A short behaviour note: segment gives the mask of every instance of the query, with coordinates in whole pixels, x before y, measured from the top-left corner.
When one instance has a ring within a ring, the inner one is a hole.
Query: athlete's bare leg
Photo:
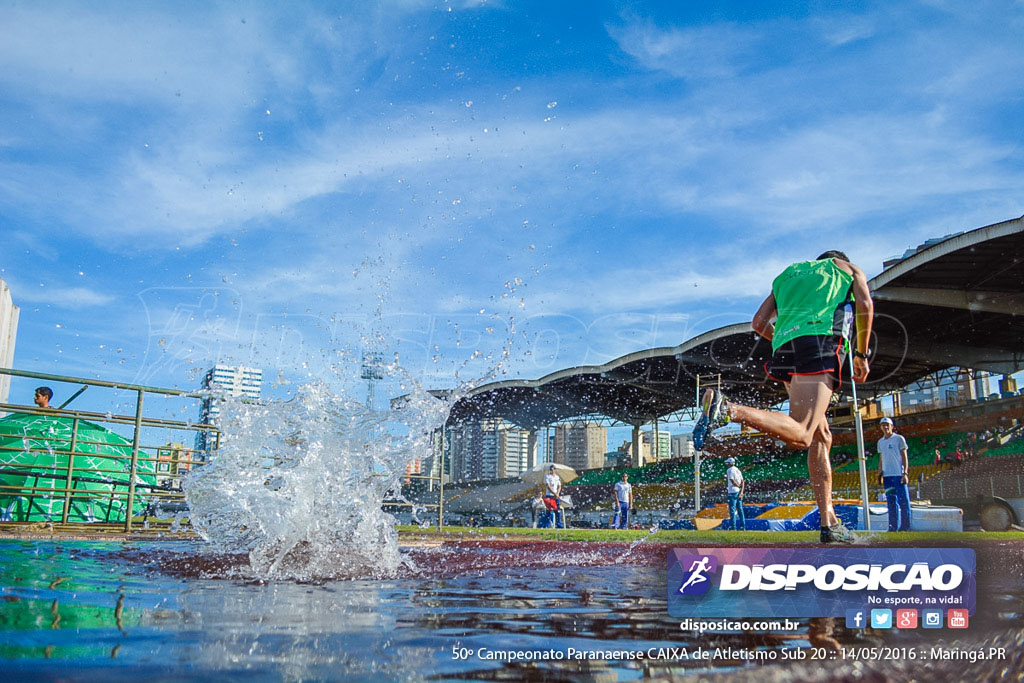
[[[790,398],[790,407],[789,414],[758,409],[729,402],[726,406],[731,420],[751,427],[780,439],[792,448],[805,449],[810,447],[823,423],[827,423],[826,413],[832,394],[832,377],[826,373],[817,375],[795,375],[788,387]]]
[[[829,455],[832,439],[830,430],[827,421],[822,421],[821,426],[808,450],[808,467],[810,480],[821,519],[823,527],[829,527],[838,523],[832,503],[832,472],[830,464]]]
[[[751,427],[782,440],[791,447],[808,450],[808,467],[811,481],[823,526],[831,526],[838,523],[832,505],[832,477],[829,455],[832,440],[826,414],[832,394],[833,379],[830,374],[795,375],[787,386],[790,398],[789,416],[783,413],[763,410],[731,403],[726,406],[731,420]],[[705,405],[710,401],[710,394],[706,394]]]

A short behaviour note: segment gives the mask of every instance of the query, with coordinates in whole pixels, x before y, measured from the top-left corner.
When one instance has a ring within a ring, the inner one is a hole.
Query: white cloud
[[[34,257],[43,259],[50,262],[58,260],[60,252],[58,248],[44,239],[30,232],[23,230],[10,230],[7,234],[8,244],[8,248],[13,248],[12,243],[19,243],[25,247],[27,251],[32,253]]]
[[[852,43],[872,38],[876,33],[878,19],[874,16],[839,15],[811,19],[813,24],[818,30],[825,41],[832,46],[842,46]]]
[[[22,301],[35,304],[48,304],[63,308],[88,308],[105,306],[115,301],[117,297],[86,287],[62,287],[38,286],[36,287],[19,287],[16,292],[12,286],[16,304]]]
[[[702,26],[662,28],[645,19],[629,18],[623,25],[609,24],[606,29],[622,50],[631,56],[647,69],[664,71],[680,78],[699,80],[731,77],[746,65],[746,61],[755,56],[759,33],[755,27],[726,23],[711,24]]]
[[[310,200],[343,193],[371,196],[401,180],[418,187],[420,207],[429,199],[424,190],[455,194],[467,216],[498,216],[525,200],[525,210],[552,222],[560,212],[558,204],[584,201],[591,208],[612,207],[620,197],[668,214],[751,216],[776,230],[798,230],[823,223],[849,223],[866,214],[909,206],[950,191],[1001,193],[1019,180],[999,167],[1013,151],[964,130],[960,118],[944,123],[919,112],[837,113],[827,93],[815,92],[809,108],[821,107],[820,117],[794,116],[800,92],[816,78],[806,64],[737,70],[771,31],[802,34],[810,31],[788,20],[749,26],[726,24],[661,29],[646,20],[629,21],[608,31],[645,65],[679,74],[717,76],[688,92],[670,91],[660,102],[638,101],[589,110],[560,109],[557,120],[545,123],[525,102],[471,110],[443,99],[404,107],[398,116],[369,117],[338,106],[349,83],[327,84],[322,72],[307,69],[316,50],[289,52],[282,37],[257,46],[249,31],[266,31],[271,19],[252,14],[243,25],[234,12],[208,16],[209,27],[154,22],[152,18],[129,17],[125,28],[96,28],[98,16],[71,16],[66,29],[75,40],[35,67],[52,76],[70,59],[82,58],[85,84],[103,94],[122,87],[133,96],[148,92],[145,75],[158,65],[174,78],[192,83],[213,101],[194,108],[174,106],[166,137],[146,136],[148,142],[112,148],[112,165],[87,175],[65,166],[30,169],[22,186],[7,189],[16,200],[31,203],[40,186],[61,200],[53,210],[88,219],[90,234],[130,249],[160,248],[169,242],[192,247],[253,221],[277,221]],[[314,43],[337,48],[335,74],[364,57],[370,41],[366,37],[347,43],[360,24],[352,20],[315,24],[319,16],[295,19],[300,27],[316,26]],[[272,128],[305,89],[324,89],[332,103],[317,106],[324,118],[318,125],[294,131],[287,145],[276,140]],[[82,35],[91,29],[126,32],[108,36],[123,52],[101,57],[90,55]],[[218,43],[241,46],[225,72],[204,52]],[[265,86],[286,104],[266,116],[258,92]],[[22,66],[41,54],[38,44],[13,50]],[[132,31],[155,35],[151,52],[125,37]],[[174,46],[187,36],[203,44],[194,55]],[[47,35],[43,19],[29,15],[33,35]],[[388,31],[388,24],[374,17],[372,36]],[[868,14],[852,23],[868,27],[876,19]],[[268,125],[264,142],[256,139],[262,121]],[[216,105],[231,92],[228,110]],[[273,63],[273,72],[254,67],[263,62]]]
[[[717,261],[706,265],[704,271],[688,270],[680,272],[671,269],[621,268],[609,273],[598,274],[584,281],[555,279],[547,284],[546,292],[534,292],[535,299],[530,308],[532,313],[565,313],[615,311],[673,311],[679,313],[688,313],[692,310],[726,305],[728,300],[765,296],[770,289],[772,279],[788,264],[788,260],[771,258],[761,260],[755,264]],[[706,269],[707,265],[716,265],[716,270]]]
[[[232,25],[213,12],[191,13],[140,11],[123,6],[117,13],[117,19],[74,4],[60,7],[8,6],[3,11],[3,24],[16,29],[7,32],[0,62],[7,85],[15,84],[68,101],[79,98],[132,102],[141,96],[174,106],[192,105],[204,98],[240,98],[251,78],[246,76],[247,57],[259,56],[259,48],[254,36],[248,38],[243,24]],[[213,65],[223,74],[216,84],[211,84],[208,76]],[[226,54],[240,59],[224,60]]]
[[[921,117],[873,115],[844,117],[801,129],[756,147],[748,147],[744,155],[734,142],[725,141],[717,159],[746,157],[743,166],[718,168],[701,197],[701,205],[756,213],[766,225],[787,232],[815,226],[852,224],[870,215],[901,212],[952,196],[969,194],[989,200],[1012,192],[1024,182],[1024,173],[1003,167],[1015,155],[1014,148],[974,137],[954,126],[930,126]],[[694,202],[686,202],[684,207],[698,209]]]

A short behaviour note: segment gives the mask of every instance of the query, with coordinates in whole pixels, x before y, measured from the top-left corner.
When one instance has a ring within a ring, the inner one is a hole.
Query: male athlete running
[[[832,393],[840,388],[845,353],[843,336],[850,298],[855,304],[856,340],[853,344],[855,381],[863,382],[869,373],[868,348],[873,320],[873,305],[864,272],[839,251],[826,251],[815,260],[793,263],[773,281],[771,293],[760,306],[752,322],[753,330],[772,342],[773,356],[764,369],[771,378],[786,384],[789,397],[789,415],[744,406],[729,401],[716,389],[708,389],[703,398],[703,414],[694,431],[694,446],[700,450],[714,428],[732,420],[780,439],[792,448],[808,450],[808,469],[820,516],[821,543],[852,543],[853,535],[836,517],[832,504],[832,475],[829,458],[832,439],[826,415]]]

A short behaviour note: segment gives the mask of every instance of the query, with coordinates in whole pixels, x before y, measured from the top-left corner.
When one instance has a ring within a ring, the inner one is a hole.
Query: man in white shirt
[[[548,474],[545,477],[545,485],[544,502],[548,509],[548,521],[545,527],[550,528],[557,525],[557,528],[564,528],[564,519],[561,514],[559,498],[562,487],[562,479],[557,475],[555,465],[550,465]]]
[[[617,512],[616,518],[618,521],[616,528],[623,529],[628,529],[629,513],[633,506],[633,500],[632,487],[628,480],[628,473],[623,473],[619,482],[614,485],[614,492],[615,504]]]
[[[745,530],[745,517],[743,507],[743,498],[745,486],[745,482],[741,471],[736,467],[734,458],[730,457],[726,459],[725,464],[729,466],[726,473],[726,478],[730,521],[734,530]]]
[[[884,486],[888,511],[888,531],[910,531],[911,516],[908,483],[908,450],[907,443],[903,436],[895,433],[893,421],[885,416],[879,423],[884,437],[877,442],[880,455],[878,477],[880,483]]]

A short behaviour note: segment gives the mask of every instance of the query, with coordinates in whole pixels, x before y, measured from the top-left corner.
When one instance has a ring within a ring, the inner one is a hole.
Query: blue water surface
[[[516,566],[514,555],[506,567],[448,575],[437,568],[397,579],[336,580],[317,583],[262,582],[246,575],[245,567],[207,561],[200,542],[66,542],[0,540],[0,663],[5,679],[132,680],[391,680],[463,679],[476,680],[632,680],[651,676],[734,671],[755,673],[757,664],[727,658],[713,661],[601,659],[511,662],[480,657],[496,651],[641,650],[677,647],[730,647],[756,650],[810,648],[815,637],[846,645],[864,644],[865,633],[846,629],[838,620],[800,620],[795,631],[774,633],[733,631],[701,635],[680,630],[680,620],[667,615],[664,566]],[[977,629],[1021,629],[1020,587],[992,593],[998,609],[979,610]],[[898,644],[923,635],[891,633],[886,642]]]

